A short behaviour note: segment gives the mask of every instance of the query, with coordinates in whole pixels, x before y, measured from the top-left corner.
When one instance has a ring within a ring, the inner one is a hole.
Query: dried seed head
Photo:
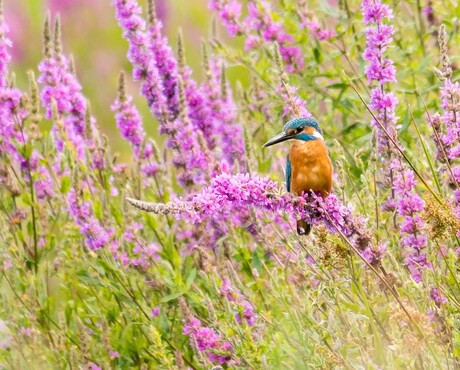
[[[288,86],[289,81],[287,76],[284,70],[282,59],[280,52],[278,43],[275,42],[274,50],[274,54],[275,64],[277,68],[279,75],[279,82],[280,88],[282,95],[288,98],[288,102],[291,107],[292,111],[298,116],[300,116],[300,110],[294,99]]]
[[[425,212],[423,217],[430,227],[430,232],[432,239],[438,243],[442,243],[455,237],[459,229],[460,231],[460,220],[455,215],[450,207],[441,205],[433,197],[428,197],[426,203]]]
[[[75,59],[73,55],[70,55],[69,62],[69,71],[72,75],[76,75],[76,70]]]
[[[397,277],[393,272],[389,272],[384,275],[383,278],[385,280],[386,284],[385,284],[380,280],[378,281],[378,285],[380,289],[384,291],[388,291],[390,289],[387,287],[391,287],[391,289],[394,289],[395,285],[398,283],[397,278]]]
[[[250,173],[254,172],[256,165],[255,157],[254,156],[252,143],[249,132],[248,131],[247,125],[243,125],[243,135],[244,139],[245,149],[247,156],[247,172]]]
[[[44,54],[47,59],[51,58],[52,54],[51,47],[51,41],[50,20],[50,16],[49,12],[44,23],[43,42],[43,46]]]
[[[316,344],[315,347],[315,353],[319,354],[323,360],[324,362],[322,366],[323,369],[332,369],[343,368],[344,363],[343,360],[339,358],[336,354],[332,352],[330,348],[325,347],[318,344]]]
[[[186,64],[185,55],[185,50],[183,42],[183,37],[181,29],[178,30],[177,39],[177,45],[178,61],[179,67],[181,71],[185,66]]]
[[[215,17],[212,19],[211,28],[211,38],[214,42],[215,41],[218,39],[218,22],[216,18]]]
[[[54,52],[56,56],[58,56],[62,55],[62,43],[61,28],[61,24],[60,17],[56,15],[54,26]]]
[[[443,23],[439,29],[438,41],[440,50],[440,59],[442,75],[444,79],[450,79],[452,75],[452,69],[450,65],[448,53],[448,39],[445,25]]]
[[[16,75],[15,73],[11,73],[11,74],[8,81],[8,87],[13,89],[14,88],[16,87]]]
[[[320,253],[319,259],[326,268],[332,269],[337,271],[343,269],[347,264],[347,255],[349,254],[346,248],[345,248],[333,238],[331,238],[329,233],[322,227],[318,227],[317,230],[318,240],[317,242]]]
[[[221,70],[221,94],[224,101],[227,99],[227,85],[226,72],[225,65],[222,61]]]
[[[188,114],[187,109],[186,96],[184,82],[181,76],[180,75],[178,81],[179,101],[179,115],[180,119],[182,122],[186,122]]]
[[[179,307],[182,315],[185,320],[189,320],[189,319],[192,315],[189,307],[187,304],[186,300],[182,297],[181,296],[178,300],[179,302]]]
[[[89,141],[89,140],[93,139],[92,121],[90,104],[88,100],[87,102],[85,112],[85,135],[87,140]]]
[[[39,95],[39,91],[35,76],[33,71],[28,71],[29,87],[31,110],[32,115],[36,116],[38,114],[40,105]]]
[[[178,370],[186,370],[187,368],[183,359],[181,352],[178,350],[176,350],[175,353],[175,364]]]
[[[413,356],[421,353],[424,349],[425,343],[424,338],[428,339],[434,337],[434,333],[427,314],[421,312],[414,307],[407,301],[404,301],[404,305],[408,313],[420,328],[423,333],[423,337],[419,337],[415,331],[410,327],[410,323],[407,315],[400,305],[391,304],[390,322],[396,323],[399,326],[402,333],[402,338],[407,345],[406,346],[409,353]]]
[[[160,203],[146,202],[130,198],[126,198],[126,201],[136,208],[143,211],[150,212],[156,214],[168,215],[172,215],[180,213],[186,210],[195,209],[197,208],[194,205],[187,202],[178,201],[166,203]]]
[[[210,81],[212,76],[211,74],[211,70],[209,61],[209,57],[208,52],[207,45],[205,41],[202,41],[202,67],[204,72],[204,76],[206,80],[206,82],[209,82]]]
[[[162,161],[160,155],[160,150],[156,142],[153,138],[149,138],[149,142],[152,148],[154,158],[157,163],[161,163]]]
[[[154,0],[148,0],[147,18],[149,25],[153,25],[157,23],[157,18]]]
[[[279,76],[281,84],[281,85],[286,84],[287,84],[288,80],[286,75],[284,71],[284,68],[281,55],[280,52],[279,45],[276,41],[274,44],[274,57],[275,65],[277,69]]]
[[[53,121],[57,121],[58,120],[60,116],[56,101],[53,99],[51,103],[52,109],[52,115]]]
[[[121,102],[125,102],[126,100],[126,79],[125,72],[121,70],[119,78],[118,94],[118,98]]]

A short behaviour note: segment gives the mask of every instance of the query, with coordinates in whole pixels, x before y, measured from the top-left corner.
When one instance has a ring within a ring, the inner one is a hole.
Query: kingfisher
[[[287,157],[286,169],[285,171],[287,191],[298,196],[311,192],[318,193],[324,198],[330,194],[332,186],[332,165],[328,150],[325,144],[322,131],[318,123],[315,119],[304,117],[300,117],[289,120],[285,125],[282,132],[271,139],[262,146],[268,147],[281,142],[290,140],[291,144]],[[302,219],[297,221],[297,233],[300,235],[309,235],[312,226]]]

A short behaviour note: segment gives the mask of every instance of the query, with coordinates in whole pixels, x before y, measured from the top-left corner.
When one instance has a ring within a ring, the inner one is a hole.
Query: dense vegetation
[[[36,72],[15,71],[21,81],[28,75],[29,88],[18,87],[9,62],[15,47],[9,40],[8,19],[0,20],[0,245],[1,249],[0,364],[4,369],[283,369],[453,369],[460,366],[459,236],[460,224],[460,87],[457,81],[458,3],[390,2],[377,0],[322,2],[299,0],[210,0],[208,10],[216,18],[208,39],[187,53],[202,57],[202,78],[187,64],[184,47],[185,31],[174,41],[168,40],[153,1],[114,0],[111,8],[126,41],[130,71],[121,72],[118,91],[112,91],[113,126],[131,147],[131,160],[120,160],[116,149],[103,133],[111,124],[99,122],[82,90],[77,74],[94,66],[74,61],[63,49],[59,16],[51,15],[44,25],[44,55]],[[324,199],[314,194],[299,196],[287,193],[283,177],[288,144],[262,150],[262,143],[280,131],[287,120],[296,117],[314,117],[321,125],[334,167],[334,191]],[[295,231],[295,220],[302,217],[314,226],[311,235],[299,237]],[[148,103],[149,115],[141,117],[132,95],[139,95]],[[143,122],[158,129],[158,135],[147,135]],[[29,35],[30,43],[40,42],[36,35]]]

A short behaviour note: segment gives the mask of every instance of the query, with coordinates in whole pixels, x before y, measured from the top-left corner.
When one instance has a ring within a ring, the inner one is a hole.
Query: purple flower
[[[238,123],[237,114],[237,107],[233,100],[231,89],[227,81],[222,87],[222,80],[226,77],[222,75],[223,71],[223,61],[212,57],[209,61],[207,77],[201,86],[201,89],[207,100],[210,110],[210,116],[215,125],[214,129],[219,139],[219,147],[222,152],[222,156],[228,163],[232,165],[237,161],[241,167],[244,163],[245,152],[242,129]]]
[[[6,88],[8,85],[8,65],[11,60],[11,55],[8,50],[11,48],[12,44],[11,40],[7,36],[9,29],[8,25],[4,22],[3,13],[3,9],[1,9],[0,22],[0,88]]]
[[[232,307],[235,311],[235,319],[240,325],[244,321],[250,326],[255,326],[257,319],[257,315],[255,314],[253,305],[249,301],[245,299],[237,289],[233,287],[229,279],[223,279],[220,292],[222,296],[224,296],[228,300]]]
[[[460,86],[458,82],[453,83],[449,77],[447,77],[441,90],[441,106],[443,110],[442,116],[435,114],[432,118],[431,124],[437,133],[434,137],[437,148],[437,156],[443,163],[447,161],[450,165],[452,172],[448,171],[448,185],[456,187],[460,179],[460,166],[454,163],[460,156]],[[453,201],[456,207],[460,207],[460,202],[454,197]]]
[[[393,18],[393,12],[388,5],[384,4],[380,1],[366,0],[362,0],[362,10],[365,24],[374,23],[381,23],[385,18],[389,19]]]
[[[448,302],[447,298],[445,297],[443,293],[440,292],[438,288],[431,288],[430,290],[430,294],[431,298],[437,307],[440,307]]]
[[[202,91],[198,87],[197,82],[191,78],[192,70],[187,66],[183,66],[180,71],[181,78],[183,82],[185,91],[185,100],[187,104],[188,119],[195,130],[201,132],[205,140],[209,150],[213,150],[216,146],[215,133],[216,132],[212,118],[209,105]]]
[[[434,14],[433,7],[429,5],[427,6],[425,6],[422,11],[423,11],[423,13],[427,18],[428,19],[432,17],[433,17]]]
[[[303,7],[298,11],[302,12],[301,17],[301,21],[303,26],[310,30],[312,35],[319,41],[327,41],[336,36],[337,34],[335,30],[331,30],[323,29],[317,21],[313,18],[312,14]]]
[[[115,8],[117,20],[123,31],[123,35],[127,40],[129,44],[128,57],[133,66],[133,79],[142,81],[141,87],[141,91],[147,101],[149,107],[153,114],[161,123],[165,123],[168,117],[167,106],[167,99],[163,91],[164,87],[159,70],[148,49],[150,44],[146,30],[146,23],[140,15],[142,11],[136,0],[115,0],[111,3]]]
[[[423,270],[427,268],[431,269],[432,265],[427,260],[426,256],[423,251],[427,244],[427,237],[424,235],[426,227],[425,221],[421,218],[421,214],[424,210],[425,204],[421,197],[416,192],[416,183],[413,171],[409,169],[403,169],[400,161],[396,160],[392,167],[395,169],[395,177],[394,186],[397,214],[403,217],[403,220],[399,230],[402,232],[401,245],[403,246],[406,257],[405,261],[412,275],[413,279],[417,282],[421,282]]]
[[[111,350],[109,350],[109,356],[111,360],[116,359],[114,358],[119,358],[120,356],[119,352]]]
[[[158,70],[160,78],[162,82],[163,93],[166,99],[166,104],[169,115],[167,119],[172,120],[176,119],[179,113],[178,73],[178,64],[171,48],[168,43],[168,40],[163,36],[162,31],[163,26],[161,21],[154,16],[153,17],[147,31],[148,48],[155,61],[156,67]],[[152,11],[155,14],[154,8]]]
[[[402,219],[400,230],[402,234],[401,242],[406,258],[406,264],[416,282],[421,281],[424,268],[431,268],[431,264],[426,260],[426,256],[422,251],[428,242],[425,234],[425,223],[420,215],[424,210],[425,204],[421,198],[416,192],[416,183],[413,171],[403,167],[399,153],[394,151],[393,144],[400,146],[397,136],[396,126],[397,120],[395,113],[398,100],[392,92],[385,91],[385,85],[396,81],[396,72],[393,61],[384,57],[384,53],[393,40],[393,26],[382,23],[386,19],[390,20],[393,16],[391,9],[379,0],[363,0],[361,8],[366,26],[366,40],[367,48],[362,56],[368,63],[365,70],[369,84],[374,81],[378,84],[371,92],[370,108],[375,111],[380,124],[385,127],[386,133],[374,119],[370,124],[376,128],[377,138],[377,153],[391,165],[382,168],[383,176],[386,180],[386,185],[391,187],[392,191],[382,207],[384,211],[395,211]],[[393,142],[388,138],[387,134],[392,138]]]
[[[375,111],[375,113],[379,121],[392,138],[397,141],[395,109],[398,103],[396,96],[390,92],[386,92],[384,85],[390,83],[396,82],[396,72],[393,61],[384,57],[384,53],[393,40],[393,26],[382,23],[385,18],[390,19],[392,15],[391,9],[386,5],[382,4],[381,0],[374,1],[370,0],[363,0],[361,7],[364,19],[367,26],[365,31],[366,35],[366,43],[367,47],[363,54],[363,58],[368,62],[365,68],[365,73],[369,83],[375,81],[378,85],[371,90],[370,108]],[[375,120],[371,120],[371,125],[376,128],[377,140],[377,151],[380,155],[391,162],[394,155],[394,150],[392,144],[385,133]],[[387,209],[391,209],[394,202],[394,194],[392,193],[384,206]],[[392,169],[384,169],[384,177],[388,179],[393,179]]]
[[[11,55],[9,51],[12,46],[12,41],[6,36],[10,29],[3,19],[3,9],[0,9],[0,122],[0,152],[9,154],[19,162],[21,160],[18,152],[13,143],[15,141],[25,144],[19,131],[19,127],[15,124],[14,117],[18,112],[20,100],[23,95],[19,90],[8,86],[8,75],[9,71],[8,66],[11,60]]]
[[[214,329],[207,327],[203,327],[200,321],[192,316],[187,320],[182,333],[190,337],[190,343],[193,347],[196,342],[199,351],[204,353],[211,362],[217,364],[224,364],[229,362],[232,357],[233,349],[230,343],[223,340],[221,336]]]
[[[132,204],[141,209],[160,214],[175,214],[178,219],[184,219],[193,224],[215,219],[218,217],[221,222],[233,220],[234,215],[244,213],[250,207],[256,207],[275,214],[285,213],[297,219],[304,218],[309,223],[314,225],[321,224],[328,228],[332,233],[341,233],[355,243],[358,250],[365,251],[367,247],[376,250],[372,245],[370,234],[366,229],[364,219],[354,215],[350,208],[346,206],[333,194],[324,199],[320,196],[313,195],[305,197],[295,197],[288,193],[280,194],[277,184],[267,178],[246,174],[231,175],[227,174],[221,174],[212,179],[210,185],[204,188],[200,193],[165,204],[151,204],[130,200]]]
[[[0,129],[0,149],[2,153],[7,153],[18,162],[22,162],[22,158],[14,144],[15,141],[22,144],[25,144],[19,128],[15,122],[15,116],[18,112],[20,101],[22,94],[19,90],[7,87],[0,88],[0,122],[1,120]]]
[[[297,92],[297,88],[287,84],[285,84],[277,88],[278,92],[286,103],[283,110],[283,118],[289,118],[294,116],[311,117],[313,116],[309,111],[304,100],[298,96]]]
[[[69,191],[67,198],[69,210],[71,216],[79,227],[81,234],[85,237],[85,241],[88,248],[92,250],[97,250],[110,244],[114,235],[114,231],[111,229],[107,229],[103,227],[98,219],[94,216],[90,202],[82,199],[83,194],[77,194],[74,188]]]
[[[396,71],[392,60],[386,59],[380,60],[376,58],[372,59],[367,67],[366,65],[365,71],[369,83],[374,80],[379,82],[380,84],[396,82]]]
[[[293,37],[286,32],[282,24],[275,21],[271,15],[273,11],[270,3],[264,0],[262,0],[255,2],[249,2],[247,6],[248,8],[248,16],[245,20],[245,28],[249,31],[254,31],[263,38],[266,42],[278,42],[281,56],[286,65],[286,71],[294,73],[300,73],[304,67],[304,58],[301,50],[296,47],[291,45],[293,42]],[[260,44],[253,36],[246,41],[246,49],[249,49]]]
[[[44,200],[52,198],[54,195],[54,187],[52,179],[47,168],[41,162],[43,159],[41,155],[35,150],[29,160],[30,169],[33,177],[33,182],[37,198],[40,200]],[[28,178],[28,171],[27,169],[25,177]]]
[[[155,307],[154,309],[152,309],[151,313],[152,317],[156,318],[157,317],[159,316],[160,312],[160,307],[159,306]]]
[[[32,335],[32,331],[31,328],[24,327],[20,327],[18,331],[18,334],[22,336],[29,337]]]
[[[138,157],[140,153],[140,149],[145,137],[145,132],[143,128],[141,118],[139,112],[132,102],[132,97],[129,96],[123,101],[118,98],[112,106],[112,110],[116,113],[115,117],[117,124],[117,126],[123,138],[127,140],[132,145],[135,156]]]
[[[170,49],[161,33],[161,25],[158,20],[152,19],[153,23],[147,33],[145,21],[140,17],[141,10],[136,0],[115,0],[113,3],[119,23],[123,30],[123,34],[129,43],[128,58],[134,66],[133,77],[142,81],[141,92],[146,98],[151,111],[160,122],[160,133],[168,135],[167,146],[174,150],[173,164],[179,171],[178,179],[181,185],[186,186],[203,183],[209,171],[209,167],[212,162],[208,151],[214,149],[215,143],[213,124],[207,102],[191,76],[191,69],[184,65],[179,69]],[[154,164],[145,166],[145,173],[155,173],[157,168]],[[185,106],[181,107],[177,106],[179,97],[183,92]],[[203,148],[199,141],[200,134],[206,144]],[[185,113],[178,116],[179,108]]]
[[[217,11],[220,18],[223,24],[227,29],[231,37],[233,37],[244,32],[242,27],[239,22],[241,16],[242,6],[240,2],[236,0],[209,0],[209,9]]]
[[[119,96],[112,106],[112,110],[116,112],[115,117],[119,130],[123,138],[130,142],[134,152],[135,159],[140,162],[142,173],[149,177],[152,177],[156,175],[159,167],[154,158],[153,148],[151,142],[147,143],[143,146],[146,136],[142,123],[141,117],[136,107],[132,102],[132,96],[126,96],[124,74],[122,73],[120,77]],[[142,146],[144,151],[141,153]]]
[[[373,89],[371,92],[370,103],[369,105],[372,110],[381,111],[390,111],[388,112],[394,111],[398,103],[398,100],[393,93],[389,92],[387,93],[379,89]]]
[[[38,78],[38,82],[43,85],[41,96],[42,104],[46,109],[45,117],[51,120],[53,113],[53,104],[56,104],[57,112],[64,123],[63,129],[65,133],[66,137],[61,137],[58,125],[53,125],[53,133],[58,151],[62,153],[66,138],[72,143],[80,160],[86,161],[86,157],[85,152],[88,147],[94,156],[92,164],[94,168],[103,168],[105,165],[103,158],[97,155],[96,150],[96,142],[88,140],[88,135],[87,130],[96,131],[94,119],[90,117],[90,124],[88,128],[86,115],[87,105],[86,100],[82,92],[82,88],[77,78],[71,70],[68,59],[59,51],[59,47],[55,45],[55,52],[47,54],[39,65],[40,74]],[[47,45],[48,50],[51,45]]]

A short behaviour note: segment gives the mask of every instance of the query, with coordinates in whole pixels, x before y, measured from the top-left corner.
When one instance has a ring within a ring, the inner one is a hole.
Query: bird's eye
[[[295,132],[297,133],[295,134],[298,134],[303,131],[303,127],[298,127]]]

